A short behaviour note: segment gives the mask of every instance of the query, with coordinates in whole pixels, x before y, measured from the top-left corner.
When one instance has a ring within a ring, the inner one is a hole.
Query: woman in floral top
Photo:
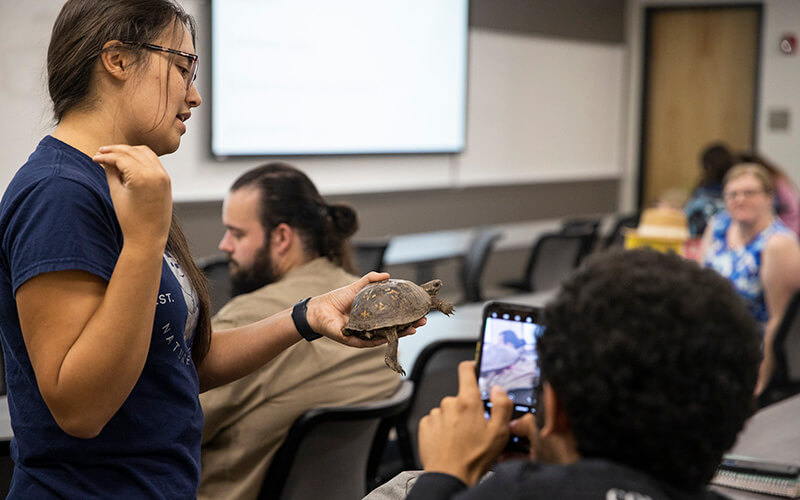
[[[800,246],[794,233],[775,217],[773,206],[774,188],[768,172],[762,166],[747,163],[735,166],[725,175],[723,193],[726,210],[716,215],[710,222],[704,234],[701,249],[702,261],[705,266],[712,268],[731,281],[756,318],[764,326],[764,358],[761,365],[756,390],[757,396],[764,390],[774,370],[774,359],[773,344],[775,331],[792,296],[800,287]]]

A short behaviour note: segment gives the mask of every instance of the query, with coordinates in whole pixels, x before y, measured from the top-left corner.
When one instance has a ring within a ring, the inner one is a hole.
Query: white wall
[[[470,35],[467,146],[463,154],[325,157],[306,157],[289,159],[309,173],[324,194],[336,194],[561,180],[617,178],[621,171],[624,67],[624,46],[572,41],[472,29]],[[0,124],[0,145],[6,167],[0,170],[0,188],[4,188],[43,134],[50,132],[50,110],[45,87],[44,59],[50,30],[61,3],[48,0],[0,0],[0,108],[4,118]],[[261,162],[254,159],[212,160],[208,149],[210,106],[200,106],[187,124],[189,130],[179,151],[162,159],[172,176],[175,199],[179,201],[220,199],[232,181],[244,171]],[[184,6],[199,19],[201,72],[196,86],[208,101],[209,76],[201,61],[209,51],[208,0],[185,0]]]
[[[472,29],[470,36],[469,85],[467,143],[466,152],[456,157],[457,185],[473,185],[551,180],[617,178],[621,170],[621,156],[624,48],[620,45],[547,38]]]
[[[50,130],[51,116],[46,89],[45,66],[46,49],[53,21],[60,5],[56,2],[35,1],[31,2],[18,2],[11,0],[0,0],[0,117],[0,148],[3,165],[0,169],[0,188],[4,189],[13,174],[32,151],[39,139]]]
[[[800,187],[800,55],[786,56],[779,52],[779,41],[782,35],[790,32],[800,36],[800,0],[762,0],[763,7],[761,61],[757,107],[758,127],[756,148],[788,173]],[[627,121],[626,144],[623,181],[620,191],[621,195],[620,206],[625,209],[635,206],[638,175],[639,145],[644,39],[644,11],[649,6],[711,5],[716,4],[755,3],[749,0],[629,0],[627,13],[628,67]],[[790,110],[790,128],[786,131],[769,131],[768,126],[768,112],[775,108]]]
[[[788,172],[796,183],[800,187],[800,53],[789,56],[782,54],[779,49],[779,40],[785,33],[793,33],[796,37],[800,37],[800,0],[768,0],[765,5],[765,14],[764,31],[762,41],[760,89],[761,93],[759,113],[758,144],[763,153]],[[787,109],[790,114],[789,130],[785,131],[769,131],[768,126],[768,115],[771,109]]]

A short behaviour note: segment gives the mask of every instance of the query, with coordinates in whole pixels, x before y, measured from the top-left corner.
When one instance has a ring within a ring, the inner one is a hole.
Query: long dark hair
[[[289,164],[278,162],[272,162],[248,171],[237,179],[231,187],[231,192],[246,187],[256,187],[260,194],[260,221],[266,235],[280,223],[285,223],[298,232],[306,252],[322,256],[351,273],[357,273],[347,239],[358,230],[358,222],[356,213],[350,206],[343,204],[328,205],[307,175]]]
[[[702,187],[720,185],[723,181],[723,179],[728,170],[736,163],[736,159],[728,147],[721,143],[715,143],[706,148],[702,153],[700,157],[702,172],[700,180],[698,184]]]
[[[170,0],[69,0],[63,6],[54,25],[47,56],[48,85],[56,121],[60,122],[65,112],[75,109],[89,109],[96,104],[92,86],[94,70],[105,43],[114,40],[148,43],[155,40],[172,26],[177,37],[178,27],[185,26],[195,40],[196,30],[194,20],[177,4]],[[198,367],[210,348],[211,334],[208,287],[206,279],[191,257],[187,241],[173,212],[168,240],[166,248],[177,260],[189,278],[200,299],[200,314],[193,345],[193,360]],[[144,61],[145,53],[132,46],[135,64]]]

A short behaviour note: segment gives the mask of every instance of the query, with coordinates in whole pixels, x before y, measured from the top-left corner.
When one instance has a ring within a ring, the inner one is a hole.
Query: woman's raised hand
[[[325,336],[344,344],[356,347],[370,347],[385,344],[387,339],[382,338],[371,340],[363,340],[353,336],[346,336],[342,334],[342,329],[348,321],[352,304],[358,292],[371,283],[389,279],[389,273],[370,272],[359,280],[347,286],[332,291],[326,294],[313,298],[309,301],[307,319],[313,330]],[[416,327],[424,326],[426,319],[422,318],[404,331],[399,332],[399,337],[416,333]]]
[[[147,146],[113,145],[99,148],[93,159],[105,169],[111,196],[119,223],[127,244],[159,245],[163,249],[168,237],[172,213],[171,182],[169,176],[155,153]]]

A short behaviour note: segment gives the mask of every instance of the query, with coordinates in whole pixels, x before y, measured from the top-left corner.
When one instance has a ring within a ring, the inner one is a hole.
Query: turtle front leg
[[[431,309],[435,309],[440,311],[449,317],[455,310],[453,305],[437,297],[431,297]]]
[[[387,366],[396,372],[405,377],[405,372],[397,360],[398,348],[398,340],[397,327],[387,328],[386,337],[388,342],[384,359]]]

